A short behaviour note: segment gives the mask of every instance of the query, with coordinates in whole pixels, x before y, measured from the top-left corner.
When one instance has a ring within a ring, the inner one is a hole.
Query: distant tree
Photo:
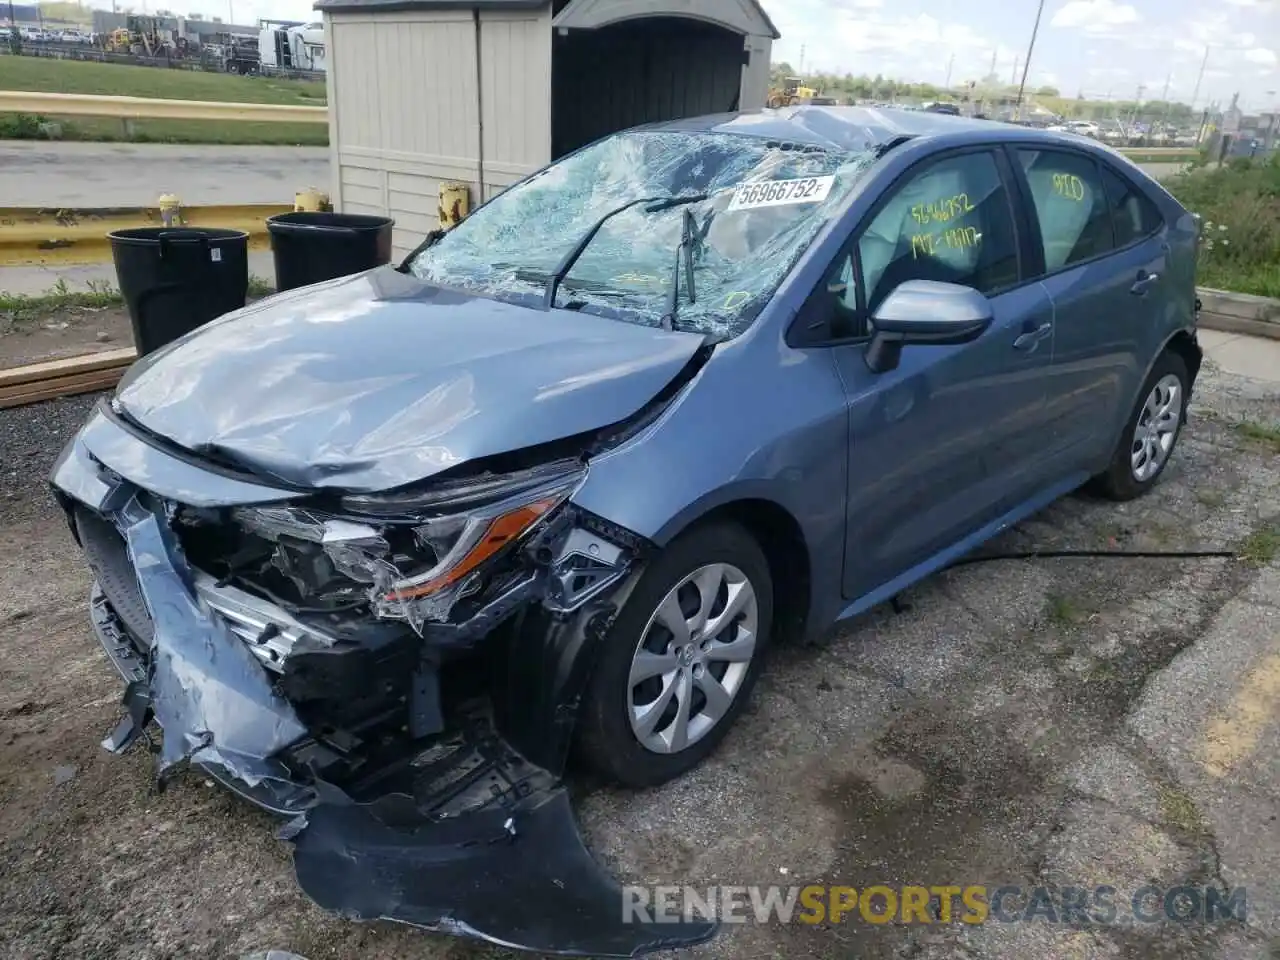
[[[1051,86],[1042,86],[1035,91],[1037,96],[1054,97],[1058,97],[1060,94],[1058,88]]]

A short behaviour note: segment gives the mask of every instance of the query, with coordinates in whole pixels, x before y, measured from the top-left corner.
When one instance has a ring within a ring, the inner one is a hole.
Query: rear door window
[[[1115,233],[1117,246],[1124,246],[1155,233],[1163,223],[1158,210],[1150,199],[1126,180],[1103,165],[1102,175]]]
[[[1115,246],[1107,193],[1104,189],[1097,165],[1091,158],[1070,152],[1039,149],[1018,149],[1018,155],[1026,177],[1039,226],[1045,261],[1046,272],[1050,273],[1108,252]]]

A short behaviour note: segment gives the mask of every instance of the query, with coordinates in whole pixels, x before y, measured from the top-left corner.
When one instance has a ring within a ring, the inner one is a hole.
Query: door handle
[[[1130,293],[1136,295],[1142,295],[1146,293],[1150,287],[1158,281],[1160,276],[1158,273],[1149,273],[1142,269],[1138,274],[1137,279],[1130,289]]]
[[[1014,341],[1013,345],[1015,349],[1026,350],[1033,348],[1042,340],[1051,334],[1053,327],[1052,323],[1046,322],[1036,329],[1019,335]]]

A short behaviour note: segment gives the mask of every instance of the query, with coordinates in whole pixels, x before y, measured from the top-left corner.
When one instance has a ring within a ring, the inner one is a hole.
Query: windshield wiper
[[[701,202],[708,198],[708,194],[642,198],[628,202],[608,212],[596,221],[592,226],[568,252],[549,279],[544,296],[544,309],[553,309],[559,289],[565,278],[603,226],[613,217],[633,207],[647,203],[646,212],[657,212],[681,205]]]
[[[680,297],[680,271],[684,269],[686,294],[690,303],[696,303],[696,292],[694,274],[694,263],[695,249],[699,252],[710,227],[712,216],[708,216],[703,226],[699,228],[693,213],[687,207],[684,212],[681,239],[676,251],[671,281],[671,297],[668,312],[659,320],[663,330],[673,330]]]

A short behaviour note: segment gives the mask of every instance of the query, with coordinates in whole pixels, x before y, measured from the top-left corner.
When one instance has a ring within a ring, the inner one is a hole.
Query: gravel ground
[[[1258,385],[1207,371],[1181,448],[1156,494],[1122,507],[1072,496],[1006,536],[995,547],[1160,548],[1242,547],[1253,560],[1055,560],[979,564],[944,572],[907,593],[904,611],[874,610],[817,647],[777,649],[750,708],[717,756],[678,782],[642,794],[584,787],[578,806],[587,840],[600,859],[626,881],[647,883],[1034,884],[1106,883],[1128,892],[1144,883],[1249,884],[1248,924],[1076,926],[1052,923],[735,925],[691,955],[708,958],[1202,958],[1245,960],[1280,956],[1276,811],[1280,801],[1274,677],[1280,675],[1280,572],[1270,562],[1280,498],[1276,435],[1280,398]],[[270,820],[191,774],[157,795],[143,752],[112,759],[97,746],[118,715],[119,686],[86,627],[83,605],[89,580],[44,486],[51,461],[94,401],[86,397],[0,412],[0,467],[6,474],[0,509],[0,622],[7,626],[0,678],[0,939],[14,958],[224,957],[284,948],[308,958],[497,958],[501,951],[384,924],[356,924],[325,915],[295,889],[287,846],[274,839]]]

